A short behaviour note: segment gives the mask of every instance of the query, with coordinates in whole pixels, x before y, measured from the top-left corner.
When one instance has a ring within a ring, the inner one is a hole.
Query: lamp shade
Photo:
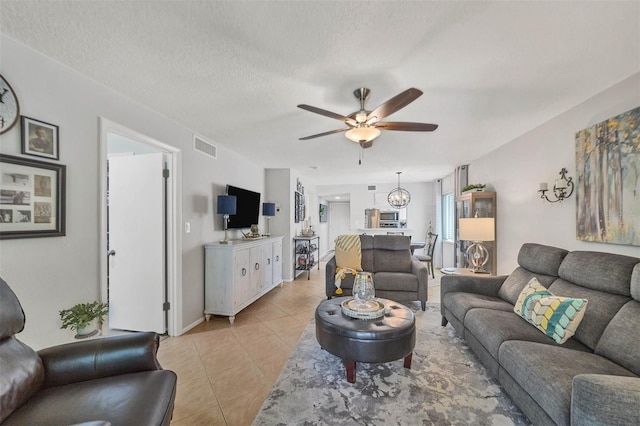
[[[237,206],[237,200],[236,196],[226,195],[219,195],[217,198],[217,214],[230,215],[235,215]]]
[[[469,241],[495,241],[495,218],[459,218],[459,236],[460,240]]]
[[[263,216],[275,216],[275,203],[263,203],[262,206],[262,212]]]
[[[364,126],[353,128],[346,132],[346,137],[355,143],[368,142],[372,141],[380,135],[380,130],[374,127]]]

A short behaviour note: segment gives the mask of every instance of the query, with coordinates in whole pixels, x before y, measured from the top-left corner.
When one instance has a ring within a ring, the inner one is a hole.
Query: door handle
[[[110,250],[108,250],[107,255],[108,256],[114,256],[116,255],[116,251],[112,249]]]

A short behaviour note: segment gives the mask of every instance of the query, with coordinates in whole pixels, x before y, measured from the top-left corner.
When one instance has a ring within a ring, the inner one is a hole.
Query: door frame
[[[107,282],[108,267],[107,244],[107,170],[108,152],[108,134],[114,133],[143,144],[148,145],[164,153],[167,158],[167,165],[170,171],[170,175],[167,181],[167,191],[166,195],[167,207],[166,215],[167,229],[166,237],[167,241],[167,292],[166,297],[171,306],[168,312],[167,330],[168,336],[176,336],[181,334],[182,326],[182,237],[181,233],[182,211],[180,202],[181,198],[181,151],[176,148],[114,122],[100,115],[99,120],[100,143],[99,154],[100,220],[99,256],[100,274],[100,288],[102,300],[107,300]]]

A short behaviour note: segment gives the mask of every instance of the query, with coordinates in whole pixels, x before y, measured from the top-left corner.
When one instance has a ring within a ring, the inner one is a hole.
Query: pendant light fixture
[[[400,209],[405,207],[410,203],[411,197],[410,193],[407,190],[400,187],[400,174],[403,172],[396,172],[398,175],[398,184],[397,188],[393,189],[388,195],[388,201],[391,206],[397,209]]]

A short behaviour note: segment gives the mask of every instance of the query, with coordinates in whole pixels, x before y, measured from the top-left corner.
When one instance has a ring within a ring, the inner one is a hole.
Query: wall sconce
[[[568,173],[566,169],[562,168],[560,172],[560,179],[556,180],[553,189],[553,195],[557,199],[552,200],[547,197],[546,192],[549,191],[548,186],[546,182],[540,183],[540,188],[538,192],[541,193],[541,198],[551,203],[560,202],[570,197],[574,190],[574,185],[571,177],[567,177],[566,174]]]

